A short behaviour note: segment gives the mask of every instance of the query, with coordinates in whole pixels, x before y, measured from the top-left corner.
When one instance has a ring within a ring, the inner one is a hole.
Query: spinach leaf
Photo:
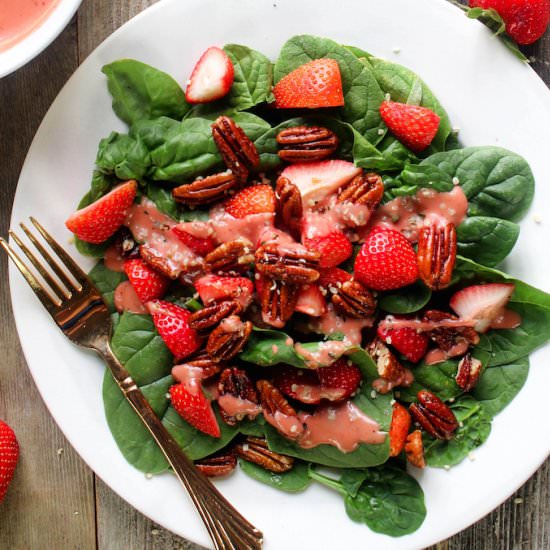
[[[104,257],[106,249],[109,247],[112,241],[110,239],[102,243],[97,244],[89,243],[80,239],[75,235],[74,238],[74,243],[77,250],[82,255],[98,259],[102,259]]]
[[[117,272],[110,270],[105,266],[103,261],[99,261],[91,270],[88,275],[101,293],[111,313],[115,312],[114,299],[114,293],[118,285],[127,278],[124,272]]]
[[[159,185],[152,183],[148,183],[146,189],[146,194],[149,199],[154,202],[157,208],[163,213],[176,220],[179,220],[179,208],[178,204],[173,197],[171,190],[165,188]]]
[[[153,119],[145,119],[137,121],[130,127],[129,135],[134,138],[142,142],[149,151],[153,150],[163,144],[169,131],[173,130],[181,125],[179,121],[166,117],[160,117]]]
[[[98,170],[107,175],[114,175],[121,180],[128,180],[132,179],[141,180],[147,175],[151,164],[151,158],[148,150],[145,145],[140,139],[124,134],[120,134],[116,132],[112,132],[108,137],[100,140],[96,161],[96,165]]]
[[[267,470],[260,466],[240,459],[239,463],[242,471],[254,479],[268,485],[280,490],[291,493],[296,493],[304,491],[313,481],[309,476],[309,465],[301,461],[296,461],[293,467],[290,471],[278,474]]]
[[[484,265],[495,266],[501,263],[512,250],[519,235],[519,226],[513,222],[497,218],[478,216],[476,217],[467,217],[457,228],[457,249],[458,253]]]
[[[163,115],[180,121],[189,108],[183,90],[171,76],[159,70],[148,65],[132,59],[123,59],[104,66],[102,70],[107,77],[108,88],[113,98],[113,109],[120,119],[129,124],[139,120],[157,118]]]
[[[344,107],[337,109],[344,121],[349,123],[370,142],[376,145],[381,139],[385,131],[385,126],[382,122],[379,111],[379,107],[384,97],[373,72],[344,47],[329,39],[306,35],[294,36],[284,44],[274,69],[275,81],[279,81],[284,76],[300,66],[314,59],[325,58],[332,58],[338,62],[341,74],[343,91],[345,103]],[[382,135],[377,131],[382,130]]]
[[[396,177],[385,178],[384,183],[385,187],[384,202],[400,196],[404,196],[413,195],[422,188],[434,189],[438,192],[450,192],[453,188],[452,178],[438,167],[425,164],[413,164],[406,162],[401,173]]]
[[[383,294],[379,300],[379,305],[382,310],[392,314],[408,314],[413,313],[421,309],[430,301],[432,293],[430,289],[420,281],[411,285],[398,290]]]

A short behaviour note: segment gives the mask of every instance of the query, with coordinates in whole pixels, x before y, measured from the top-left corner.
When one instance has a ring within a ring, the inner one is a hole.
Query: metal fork
[[[263,534],[246,520],[193,465],[153,411],[129,373],[114,355],[110,347],[110,339],[112,327],[111,317],[101,294],[88,277],[69,255],[32,216],[30,221],[55,254],[63,267],[29,229],[21,222],[21,228],[57,278],[52,277],[41,262],[12,230],[10,235],[38,272],[49,289],[35,276],[10,245],[0,236],[0,244],[8,254],[51,316],[66,336],[77,345],[94,350],[103,358],[124,395],[156,441],[181,483],[187,490],[207,528],[217,550],[247,550],[260,549],[263,541]],[[75,280],[68,276],[67,270]]]

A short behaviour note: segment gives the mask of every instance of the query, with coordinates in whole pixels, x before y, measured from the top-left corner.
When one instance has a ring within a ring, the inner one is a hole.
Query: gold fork
[[[216,550],[247,550],[260,549],[263,541],[263,534],[246,520],[193,465],[153,411],[129,373],[114,355],[110,347],[110,340],[112,325],[110,314],[100,293],[88,277],[69,255],[32,216],[31,222],[61,262],[62,267],[32,232],[21,222],[21,228],[57,278],[53,277],[41,262],[12,230],[10,235],[38,272],[49,289],[35,276],[10,245],[0,236],[0,244],[8,254],[51,316],[66,336],[75,344],[94,350],[103,358],[124,395],[156,441],[181,483],[185,487],[208,530]],[[76,283],[68,276],[67,271],[74,277]]]

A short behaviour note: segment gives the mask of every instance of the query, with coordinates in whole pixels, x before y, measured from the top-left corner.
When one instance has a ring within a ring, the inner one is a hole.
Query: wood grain
[[[6,280],[6,259],[1,255],[0,314],[5,321],[0,324],[0,353],[4,360],[0,369],[0,416],[14,426],[21,444],[21,458],[13,484],[6,499],[0,506],[0,549],[45,549],[150,550],[197,550],[201,548],[163,529],[143,516],[116,495],[84,465],[56,427],[45,408],[29,375],[21,353],[12,318]],[[0,81],[0,233],[6,233],[17,178],[30,142],[47,108],[68,77],[99,43],[130,18],[152,4],[156,0],[85,0],[75,19],[56,41],[41,55],[15,74]],[[475,525],[429,550],[550,549],[550,461],[547,461],[527,483],[502,505]],[[533,66],[546,83],[550,84],[550,37],[549,33],[538,44],[525,50],[533,59]]]

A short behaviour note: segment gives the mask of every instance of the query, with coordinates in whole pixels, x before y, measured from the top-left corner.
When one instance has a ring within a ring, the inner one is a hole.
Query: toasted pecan
[[[276,224],[281,227],[285,228],[298,241],[300,237],[300,225],[303,213],[302,197],[298,187],[287,178],[281,175],[277,180],[275,192],[276,200]]]
[[[278,328],[282,328],[294,313],[298,298],[300,287],[271,279],[265,278],[261,290],[260,297],[262,320],[269,325]]]
[[[457,244],[456,229],[453,223],[449,223],[442,225],[435,222],[423,226],[419,231],[417,258],[420,277],[429,288],[436,291],[446,287],[451,283],[453,271],[456,259],[457,249]]]
[[[297,126],[284,129],[278,133],[276,139],[281,148],[278,153],[279,157],[283,160],[291,163],[319,161],[328,157],[336,151],[339,141],[335,133],[326,128],[314,126],[309,127],[305,126]]]
[[[336,292],[332,294],[332,302],[337,310],[345,316],[357,319],[371,317],[376,311],[377,302],[374,294],[357,280],[352,279],[348,281],[343,282],[340,286],[335,288]]]
[[[251,242],[245,239],[236,239],[238,240],[223,243],[207,255],[204,260],[206,270],[215,273],[240,272],[248,267],[254,260],[253,247]]]
[[[242,306],[236,300],[226,300],[218,302],[212,303],[193,313],[189,319],[189,324],[191,328],[199,332],[203,333],[212,329],[218,325],[222,320],[232,314],[239,314],[242,310]]]
[[[227,361],[233,358],[243,349],[247,342],[252,330],[252,323],[249,321],[242,321],[238,315],[232,315],[222,320],[222,321],[216,329],[212,331],[207,341],[206,350],[214,362]]]
[[[376,209],[383,197],[384,191],[384,185],[381,177],[375,173],[363,173],[356,176],[340,189],[337,199],[339,203],[350,202],[354,204],[361,204],[367,206],[372,212]]]
[[[249,462],[256,464],[269,471],[276,473],[283,473],[291,470],[294,464],[294,458],[280,454],[270,450],[265,439],[249,436],[245,441],[237,444],[233,447],[235,454],[239,457]]]
[[[172,195],[176,201],[190,206],[204,205],[223,200],[237,187],[238,181],[235,175],[228,171],[197,179],[191,183],[182,185],[177,187],[172,190]]]
[[[417,402],[410,405],[409,410],[413,418],[428,434],[437,439],[446,440],[452,439],[454,433],[458,427],[458,423],[454,414],[450,408],[440,399],[432,393],[426,390],[420,390],[417,395]]]

